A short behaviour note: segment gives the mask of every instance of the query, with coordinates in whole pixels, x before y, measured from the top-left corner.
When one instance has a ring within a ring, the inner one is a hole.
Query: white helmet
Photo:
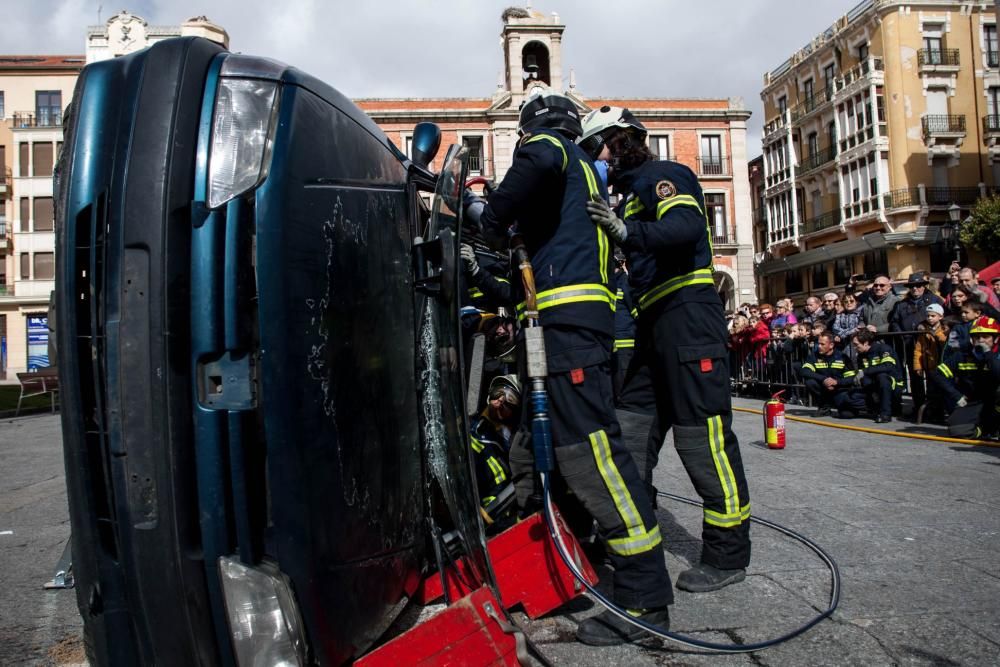
[[[576,141],[584,150],[594,158],[599,154],[607,138],[606,131],[612,128],[618,128],[628,131],[633,131],[644,137],[647,133],[646,129],[627,108],[610,106],[606,105],[587,114],[582,123],[582,136]]]

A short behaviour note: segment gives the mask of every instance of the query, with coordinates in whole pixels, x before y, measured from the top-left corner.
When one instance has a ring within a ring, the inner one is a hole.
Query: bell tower
[[[504,88],[511,93],[511,102],[514,109],[536,88],[550,89],[556,92],[563,92],[561,45],[564,26],[555,12],[548,16],[532,9],[529,2],[527,8],[511,7],[502,12],[503,28],[500,41],[504,52]]]

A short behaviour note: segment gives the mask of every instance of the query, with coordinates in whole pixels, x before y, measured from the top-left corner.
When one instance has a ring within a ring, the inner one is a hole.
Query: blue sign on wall
[[[46,315],[28,315],[27,320],[27,365],[28,371],[34,371],[49,366],[48,349],[49,330]]]

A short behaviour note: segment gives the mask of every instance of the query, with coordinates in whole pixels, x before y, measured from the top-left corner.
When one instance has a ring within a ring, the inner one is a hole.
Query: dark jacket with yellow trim
[[[478,491],[482,507],[488,506],[511,481],[511,474],[506,446],[500,433],[491,421],[481,414],[472,422],[470,430],[470,441]]]
[[[997,387],[1000,382],[1000,360],[995,352],[977,360],[972,350],[947,348],[943,359],[930,375],[931,380],[939,387],[952,404],[964,396],[970,401],[979,402],[994,401]]]
[[[592,196],[605,198],[591,160],[577,145],[558,132],[545,130],[525,137],[514,154],[512,165],[495,192],[491,194],[481,217],[482,226],[495,236],[506,234],[507,229],[516,223],[532,262],[539,302],[539,317],[543,325],[557,324],[589,328],[613,337],[614,329],[613,253],[612,245],[605,232],[591,221],[585,205]],[[520,281],[514,281],[519,301],[523,300]]]
[[[627,237],[622,245],[629,260],[633,296],[642,312],[654,308],[661,311],[686,302],[720,303],[712,274],[713,251],[705,211],[704,197],[695,175],[687,166],[668,160],[649,162],[618,177],[615,190],[629,193],[619,210],[627,229]]]
[[[896,382],[896,386],[902,386],[903,375],[902,368],[892,349],[881,341],[874,341],[867,353],[858,353],[857,365],[859,369],[863,370],[866,380],[880,374],[889,374]]]
[[[853,362],[839,351],[835,350],[829,355],[823,355],[816,353],[810,353],[803,364],[800,373],[803,378],[821,383],[828,378],[836,378],[838,387],[848,387],[853,385],[856,372]]]
[[[480,270],[475,276],[462,273],[466,288],[463,292],[462,306],[472,306],[488,312],[497,312],[500,307],[508,308],[512,314],[515,304],[515,294],[510,275],[510,262],[494,253],[473,245]]]
[[[637,312],[632,297],[629,282],[629,275],[624,271],[620,271],[616,276],[615,280],[617,288],[616,293],[615,328],[615,349],[635,348]]]

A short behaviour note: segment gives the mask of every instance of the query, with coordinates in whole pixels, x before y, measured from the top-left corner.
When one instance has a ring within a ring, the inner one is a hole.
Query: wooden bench
[[[54,414],[56,407],[56,401],[59,390],[59,382],[56,368],[44,368],[34,372],[21,372],[16,374],[21,386],[21,391],[15,415],[18,416],[23,399],[46,394],[50,394],[51,400],[51,410]]]

